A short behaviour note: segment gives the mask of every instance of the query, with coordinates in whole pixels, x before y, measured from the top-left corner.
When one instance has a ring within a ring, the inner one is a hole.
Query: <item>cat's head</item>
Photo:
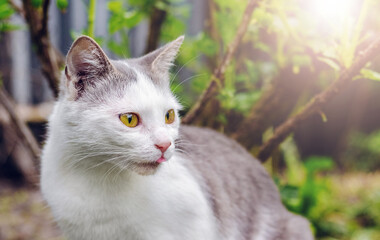
[[[64,140],[72,149],[74,162],[87,161],[85,166],[117,166],[121,169],[131,170],[144,175],[155,173],[161,164],[171,158],[175,150],[175,141],[178,135],[178,130],[180,122],[178,111],[181,107],[169,89],[170,82],[169,71],[183,41],[183,36],[168,44],[140,58],[121,60],[110,60],[95,41],[83,35],[74,42],[67,56],[64,74],[61,81],[59,102],[60,108],[56,116],[63,125],[68,137]]]

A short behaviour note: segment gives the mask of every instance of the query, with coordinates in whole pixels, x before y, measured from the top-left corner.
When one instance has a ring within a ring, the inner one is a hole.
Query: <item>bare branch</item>
[[[201,112],[210,99],[216,96],[218,88],[224,85],[224,76],[226,69],[230,62],[235,52],[243,37],[246,32],[254,9],[257,3],[257,0],[250,0],[247,5],[240,24],[235,37],[228,47],[226,52],[221,62],[212,75],[211,80],[207,88],[202,94],[196,103],[182,120],[183,123],[188,124],[192,123],[194,120]]]
[[[159,9],[155,7],[152,12],[151,14],[149,26],[149,32],[146,46],[145,51],[145,53],[148,53],[156,49],[158,45],[159,40],[161,31],[161,28],[166,18],[167,14],[166,10]]]
[[[29,26],[31,37],[33,42],[36,46],[37,54],[41,63],[41,68],[43,73],[48,81],[50,87],[53,92],[55,97],[59,96],[58,95],[58,86],[60,75],[60,69],[64,63],[64,58],[56,48],[54,48],[50,40],[47,29],[49,0],[45,0],[43,4],[42,15],[40,11],[33,7],[30,0],[23,0],[23,6],[25,14],[25,20]]]
[[[27,149],[29,149],[33,156],[34,163],[32,168],[29,167],[25,168],[23,163],[18,163],[20,169],[23,173],[24,176],[28,182],[33,184],[37,179],[38,174],[37,173],[38,160],[40,156],[40,148],[36,140],[30,130],[25,124],[18,116],[15,112],[15,105],[3,88],[0,88],[0,103],[8,114],[16,132],[20,140],[24,142]],[[30,162],[26,165],[30,166]]]
[[[32,105],[18,104],[14,107],[16,107],[15,111],[17,114],[20,120],[26,123],[40,123],[47,122],[49,117],[52,112],[54,104],[54,102],[44,102],[37,105]]]
[[[14,111],[15,107],[15,105],[11,99],[6,93],[2,87],[0,90],[0,100],[2,104],[9,114],[11,118],[11,119],[17,126],[19,130],[19,134],[24,137],[29,147],[32,151],[35,158],[38,159],[40,155],[40,149],[38,144],[34,137],[28,128],[23,121],[22,122]]]
[[[50,4],[50,0],[45,0],[43,3],[42,12],[41,27],[40,31],[40,35],[44,36],[48,34],[47,32],[48,24],[48,9]]]
[[[267,142],[262,145],[258,154],[258,158],[263,162],[267,160],[276,147],[289,136],[290,133],[293,132],[296,127],[311,116],[317,113],[328,103],[341,91],[348,86],[351,82],[353,77],[358,74],[365,64],[376,56],[380,53],[380,38],[378,38],[362,53],[358,57],[351,67],[343,71],[338,79],[325,90],[316,96],[305,106],[303,110],[294,116],[290,118],[281,125],[276,129],[273,136]]]
[[[15,4],[13,0],[7,0],[9,4],[14,10],[22,16],[24,16],[24,12],[22,8],[23,7],[18,6],[16,3]]]

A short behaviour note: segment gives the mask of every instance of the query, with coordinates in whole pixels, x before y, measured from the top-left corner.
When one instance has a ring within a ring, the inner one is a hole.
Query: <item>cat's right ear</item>
[[[78,99],[86,90],[90,86],[95,84],[97,80],[101,78],[110,73],[114,69],[108,58],[102,50],[100,46],[91,38],[86,36],[81,36],[73,43],[67,55],[66,60],[65,74],[67,79],[66,83],[66,87],[72,99]]]

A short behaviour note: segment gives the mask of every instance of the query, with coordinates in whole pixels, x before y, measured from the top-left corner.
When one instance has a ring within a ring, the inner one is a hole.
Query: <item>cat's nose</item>
[[[156,149],[157,148],[163,153],[171,146],[171,142],[162,142],[164,143],[155,144]]]

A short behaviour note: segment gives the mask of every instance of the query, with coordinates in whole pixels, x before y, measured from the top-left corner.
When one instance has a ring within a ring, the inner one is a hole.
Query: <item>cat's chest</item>
[[[90,225],[89,229],[102,229],[100,233],[90,230],[89,234],[97,235],[110,233],[115,234],[114,239],[214,239],[213,235],[216,231],[215,221],[208,202],[198,184],[188,171],[178,164],[171,162],[164,165],[155,175],[149,176],[143,176],[135,175],[118,184],[117,190],[110,191],[110,189],[117,189],[113,186],[103,185],[96,190],[95,186],[91,189],[87,186],[83,189],[78,189],[82,199],[87,199],[87,202],[82,202],[73,207],[78,214],[86,219],[81,219],[77,222],[85,222]],[[121,238],[121,236],[129,236],[126,238]]]

